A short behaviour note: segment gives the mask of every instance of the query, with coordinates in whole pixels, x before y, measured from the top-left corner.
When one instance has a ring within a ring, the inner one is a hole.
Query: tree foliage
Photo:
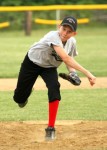
[[[49,1],[45,0],[41,0],[43,1],[37,0],[12,0],[14,1],[10,0],[1,0],[0,3],[1,6],[27,6],[42,5],[53,5],[58,4],[56,5],[61,4],[65,4],[63,5],[68,4],[105,4],[105,0],[87,0],[89,1],[85,0],[80,0],[82,1],[74,0],[70,1],[72,0],[65,1],[67,0],[47,0]]]

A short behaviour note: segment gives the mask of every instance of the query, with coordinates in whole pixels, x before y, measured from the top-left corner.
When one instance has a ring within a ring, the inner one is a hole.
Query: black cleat
[[[55,128],[53,127],[48,127],[45,129],[46,133],[45,139],[48,140],[54,140],[55,138]]]
[[[18,106],[21,108],[25,107],[28,102],[28,100],[23,103],[18,103]]]

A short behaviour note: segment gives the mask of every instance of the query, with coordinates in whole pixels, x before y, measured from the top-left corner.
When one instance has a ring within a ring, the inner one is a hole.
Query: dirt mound
[[[106,150],[107,148],[107,121],[62,121],[56,122],[56,139],[53,141],[46,141],[44,137],[45,135],[46,122],[36,122],[32,121],[34,122],[0,122],[0,150],[51,150],[100,150]]]

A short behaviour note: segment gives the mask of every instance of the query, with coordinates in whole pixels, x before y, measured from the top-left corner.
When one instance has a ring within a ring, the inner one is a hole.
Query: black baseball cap
[[[67,16],[69,17],[65,17],[61,23],[62,27],[63,25],[67,25],[71,27],[73,31],[76,31],[77,27],[77,19],[71,16]]]

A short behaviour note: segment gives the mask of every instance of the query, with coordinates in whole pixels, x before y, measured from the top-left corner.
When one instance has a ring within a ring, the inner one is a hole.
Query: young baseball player
[[[76,39],[75,41],[74,37],[76,34],[77,25],[77,21],[74,17],[70,16],[69,16],[65,18],[64,19],[60,25],[58,31],[52,31],[48,33],[41,39],[30,48],[24,59],[20,69],[18,80],[16,88],[14,92],[14,97],[13,95],[14,101],[20,106],[18,107],[22,108],[26,105],[28,101],[28,97],[30,96],[33,86],[39,75],[40,76],[41,76],[45,83],[48,90],[49,111],[49,116],[48,125],[46,129],[45,128],[46,134],[46,139],[54,139],[55,137],[55,124],[57,112],[60,100],[61,100],[60,89],[60,84],[58,81],[58,77],[57,68],[62,64],[60,63],[64,62],[68,69],[69,73],[66,79],[70,81],[70,77],[71,79],[73,76],[74,81],[76,76],[78,78],[76,71],[77,70],[83,73],[88,79],[92,87],[95,83],[96,78],[87,70],[78,63],[75,61],[73,57],[77,55],[76,46]]]

